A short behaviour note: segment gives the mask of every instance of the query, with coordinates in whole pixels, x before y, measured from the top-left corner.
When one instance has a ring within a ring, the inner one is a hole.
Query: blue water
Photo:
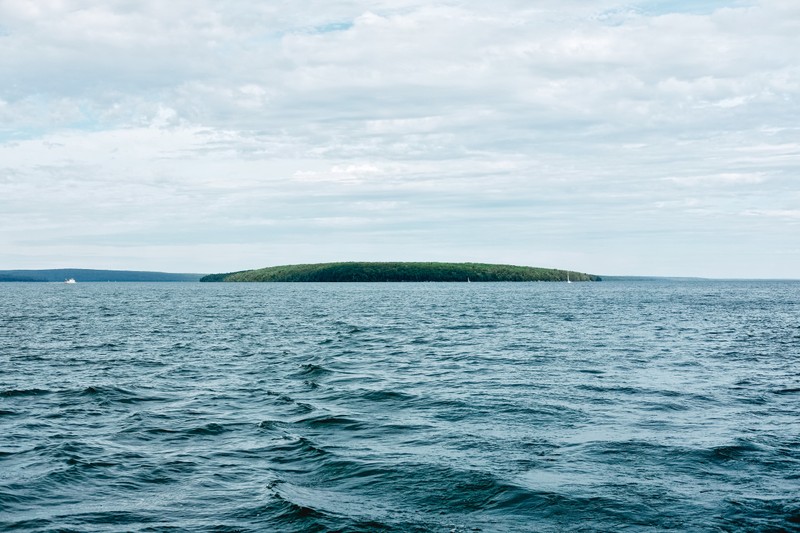
[[[600,283],[438,284],[0,284],[0,530],[45,531],[612,531],[800,531],[800,282],[604,282]]]

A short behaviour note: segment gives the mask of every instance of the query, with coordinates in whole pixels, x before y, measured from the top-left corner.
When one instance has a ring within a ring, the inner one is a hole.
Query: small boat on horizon
[[[63,282],[66,284],[75,284],[77,283],[75,279],[74,278],[70,278],[66,280]]]

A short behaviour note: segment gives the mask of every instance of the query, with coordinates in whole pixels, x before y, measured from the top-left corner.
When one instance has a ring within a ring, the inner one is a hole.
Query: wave
[[[49,394],[54,391],[46,389],[33,388],[31,389],[7,389],[0,392],[0,397],[10,398],[32,396],[37,396]]]
[[[797,388],[788,388],[773,390],[773,394],[781,395],[796,394],[800,393],[800,387],[795,387]]]
[[[300,419],[294,422],[295,425],[302,425],[314,428],[333,428],[351,431],[357,431],[369,426],[363,422],[346,416],[338,416],[326,414],[321,414],[316,416]]]
[[[307,363],[302,365],[300,370],[291,375],[292,377],[303,378],[313,378],[325,376],[333,373],[333,371],[321,365],[311,363]]]
[[[231,429],[225,425],[217,423],[212,422],[199,427],[192,428],[186,431],[186,435],[219,435],[228,431]]]
[[[45,286],[13,290],[0,299],[0,317],[28,315],[0,334],[13,353],[0,355],[0,509],[0,530],[149,531],[455,531],[800,531],[796,421],[798,330],[795,309],[800,301],[800,286],[613,282],[567,291],[557,284],[471,285],[468,290],[434,285],[210,285],[152,286],[86,285],[80,294]]]
[[[365,399],[374,402],[409,402],[417,399],[416,395],[393,390],[370,390],[361,392],[360,396]]]

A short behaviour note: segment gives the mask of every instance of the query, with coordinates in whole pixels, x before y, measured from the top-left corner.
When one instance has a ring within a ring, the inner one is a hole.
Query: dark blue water
[[[47,531],[542,531],[800,531],[800,282],[607,282],[562,284],[0,284],[0,530]]]

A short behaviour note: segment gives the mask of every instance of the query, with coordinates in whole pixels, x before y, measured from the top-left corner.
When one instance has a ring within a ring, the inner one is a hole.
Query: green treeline
[[[224,274],[212,274],[199,279],[202,282],[451,282],[566,281],[568,275],[570,281],[601,281],[599,276],[576,272],[562,270],[520,266],[474,263],[400,262],[341,262],[331,263],[278,266]]]

